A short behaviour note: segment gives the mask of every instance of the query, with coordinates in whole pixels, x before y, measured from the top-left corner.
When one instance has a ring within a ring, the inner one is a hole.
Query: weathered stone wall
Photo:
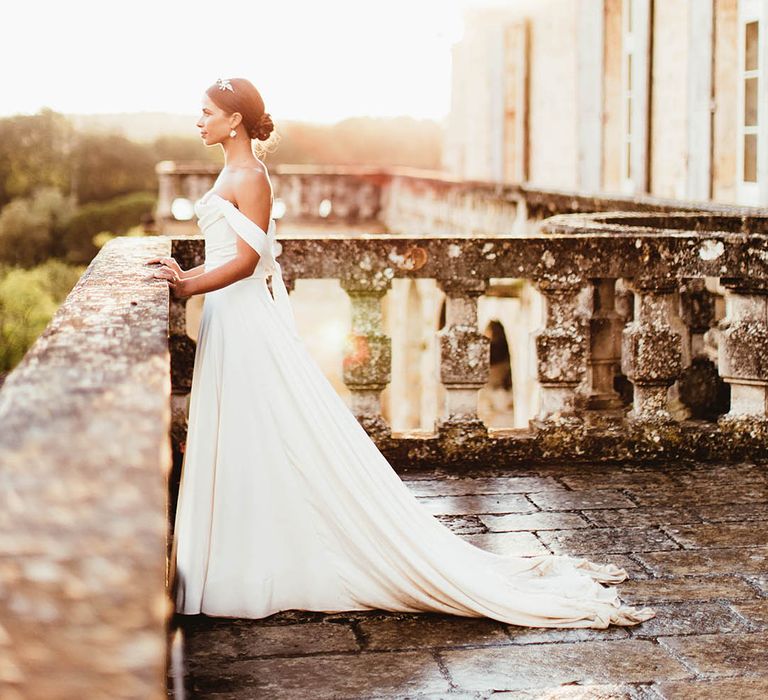
[[[3,700],[165,698],[166,596],[167,471],[170,466],[170,370],[167,285],[161,280],[150,281],[143,260],[170,252],[168,239],[123,237],[109,242],[95,258],[36,343],[7,378],[0,392],[0,696]]]

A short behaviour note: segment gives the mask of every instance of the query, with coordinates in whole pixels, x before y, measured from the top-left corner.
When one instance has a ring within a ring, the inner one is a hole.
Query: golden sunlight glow
[[[324,322],[319,329],[320,343],[327,351],[337,351],[342,349],[347,341],[348,327],[349,323],[344,323],[340,320]]]
[[[218,77],[247,77],[259,88],[271,114],[277,118],[330,123],[351,116],[407,116],[442,119],[450,108],[451,46],[461,38],[463,12],[468,8],[498,4],[498,0],[326,0],[316,3],[300,0],[259,3],[237,0],[219,6],[198,0],[135,0],[124,7],[97,0],[31,0],[10,3],[3,11],[4,38],[0,45],[0,63],[5,66],[24,64],[23,70],[5,71],[0,115],[37,112],[43,105],[64,113],[165,112],[197,115],[201,92]]]

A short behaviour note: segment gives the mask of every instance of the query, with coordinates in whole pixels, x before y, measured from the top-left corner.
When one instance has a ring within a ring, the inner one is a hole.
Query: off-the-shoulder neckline
[[[215,190],[211,189],[200,198],[200,201],[206,200],[213,196],[217,197],[224,202],[230,205],[237,212],[266,235],[268,235],[266,231],[244,214],[239,209],[232,201],[218,194]],[[274,217],[270,216],[270,223],[268,227],[269,229],[274,221]]]

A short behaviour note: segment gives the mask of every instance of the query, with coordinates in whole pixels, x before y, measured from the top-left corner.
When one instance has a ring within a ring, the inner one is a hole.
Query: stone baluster
[[[169,342],[171,361],[171,439],[174,450],[178,450],[180,445],[186,441],[187,419],[187,409],[189,397],[191,390],[196,344],[194,340],[187,335],[186,324],[186,300],[179,300],[170,295],[169,322]]]
[[[692,278],[685,280],[680,289],[680,317],[685,325],[685,332],[683,336],[683,370],[677,384],[679,400],[685,410],[680,412],[682,418],[711,419],[728,410],[727,387],[720,376],[717,367],[717,350],[706,343],[705,339],[715,321],[716,307],[715,295],[709,291],[703,278]]]
[[[768,287],[763,284],[740,278],[720,278],[721,285],[726,288],[726,316],[719,324],[720,336],[718,344],[718,361],[720,377],[731,386],[730,412],[724,416],[724,420],[747,418],[765,418],[768,411]]]
[[[171,361],[171,440],[173,449],[178,450],[181,444],[186,441],[188,404],[191,390],[196,347],[196,343],[187,333],[187,304],[189,299],[179,300],[169,292],[169,326],[168,330]],[[177,240],[172,241],[171,254],[179,263],[183,269],[190,269],[204,263],[202,241]]]
[[[643,420],[650,419],[672,421],[667,400],[668,389],[680,375],[682,368],[682,337],[672,329],[669,319],[675,312],[677,280],[644,277],[631,280],[630,285],[635,295],[634,320],[625,327],[622,336],[621,369],[633,385],[633,409],[629,418]]]
[[[437,279],[438,284],[446,294],[446,324],[438,333],[440,348],[440,379],[446,389],[443,413],[439,422],[440,431],[459,429],[464,433],[488,433],[485,425],[478,417],[478,391],[488,381],[490,361],[490,339],[478,331],[477,299],[485,290],[487,281],[467,278]]]
[[[605,412],[615,412],[622,408],[621,398],[614,387],[614,380],[621,361],[621,337],[624,321],[616,309],[616,278],[601,278],[592,280],[593,288],[593,307],[590,323],[590,356],[588,360],[591,391],[588,398],[587,407],[591,410]]]
[[[580,389],[587,377],[589,352],[589,321],[592,309],[591,286],[581,279],[544,279],[536,282],[536,286],[546,299],[546,311],[545,326],[535,337],[537,375],[540,386],[540,409],[536,420],[531,422],[539,429],[552,420],[578,419],[586,401]]]
[[[711,327],[715,318],[715,296],[707,289],[704,278],[692,278],[686,280],[680,289],[680,316],[687,326],[689,333],[689,342],[688,347],[684,349],[689,359],[706,354],[704,339],[704,335]]]
[[[381,411],[381,393],[391,379],[391,338],[383,332],[381,300],[391,284],[390,278],[383,276],[372,278],[341,278],[340,283],[350,297],[352,304],[352,323],[343,360],[343,381],[351,391],[351,409],[365,429],[374,437],[383,437],[391,434],[391,430],[383,418]]]

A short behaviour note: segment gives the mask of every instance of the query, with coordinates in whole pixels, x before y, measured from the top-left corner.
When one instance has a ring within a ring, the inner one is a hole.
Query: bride
[[[177,613],[259,619],[287,609],[332,612],[375,609],[406,612],[430,611],[470,617],[487,617],[522,626],[570,628],[636,624],[654,616],[654,610],[623,605],[614,587],[600,585],[624,581],[627,572],[611,564],[600,565],[581,558],[550,555],[525,557],[487,552],[454,534],[415,499],[312,359],[297,331],[277,257],[272,189],[266,166],[254,154],[252,139],[265,141],[274,129],[260,94],[248,79],[219,79],[204,92],[198,127],[205,145],[222,147],[226,162],[212,188],[194,206],[205,241],[205,264],[185,271],[171,258],[155,258],[146,264],[161,264],[151,276],[165,280],[178,299],[205,293],[193,371],[186,446],[182,468],[171,561]],[[272,295],[265,280],[272,278]]]

